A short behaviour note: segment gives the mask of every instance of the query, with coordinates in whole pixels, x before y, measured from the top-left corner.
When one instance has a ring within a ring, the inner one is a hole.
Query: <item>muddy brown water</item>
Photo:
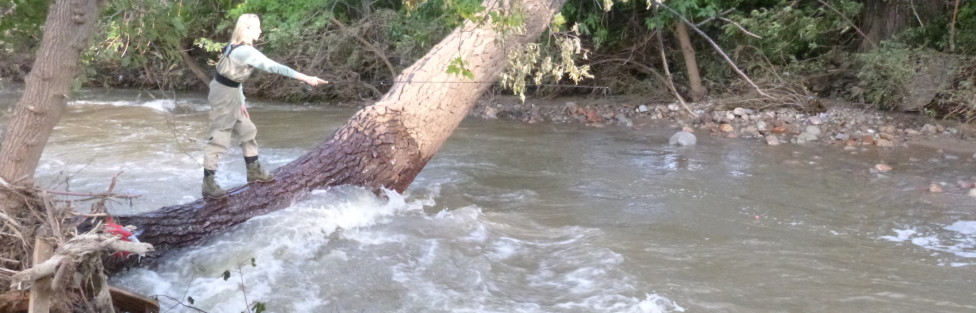
[[[467,119],[404,194],[379,197],[358,188],[343,187],[317,191],[287,209],[252,220],[211,239],[200,247],[175,253],[157,268],[137,269],[114,278],[116,284],[159,298],[175,312],[193,312],[180,302],[211,312],[240,312],[249,303],[262,302],[274,312],[973,312],[976,307],[976,202],[958,183],[976,177],[976,163],[971,156],[927,148],[842,150],[815,145],[768,146],[755,141],[701,136],[696,147],[667,146],[668,137],[675,131],[669,124],[649,125],[639,130]],[[47,146],[37,175],[44,187],[101,192],[120,171],[119,191],[143,196],[129,203],[118,203],[111,209],[119,214],[150,210],[166,205],[195,200],[199,194],[201,150],[208,108],[203,93],[165,94],[130,90],[85,90],[74,98]],[[251,113],[258,127],[263,161],[271,169],[287,163],[326,138],[353,113],[353,109],[285,104],[253,99]],[[222,160],[219,181],[227,187],[244,182],[243,161],[237,148]],[[0,93],[0,105],[5,109],[16,100],[18,89],[9,87]],[[876,163],[890,164],[894,170],[883,173],[871,170]],[[926,191],[933,182],[945,189],[941,194]],[[233,274],[226,282],[221,275],[227,269]]]

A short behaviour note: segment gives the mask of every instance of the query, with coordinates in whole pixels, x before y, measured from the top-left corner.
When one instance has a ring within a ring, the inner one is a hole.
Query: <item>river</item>
[[[946,154],[930,149],[841,149],[787,144],[773,147],[755,140],[718,138],[699,134],[696,147],[668,146],[668,138],[675,130],[665,123],[637,129],[466,119],[403,195],[391,193],[382,198],[354,186],[318,190],[286,209],[255,218],[208,240],[199,247],[177,251],[153,268],[138,268],[113,278],[113,283],[160,299],[165,312],[242,312],[248,304],[260,302],[271,312],[976,312],[976,201],[958,187],[957,180],[974,180],[976,161],[971,156]],[[49,142],[38,170],[38,183],[47,188],[100,193],[119,174],[117,191],[142,197],[110,205],[114,214],[140,212],[199,198],[202,150],[208,108],[203,93],[165,93],[130,90],[84,90],[74,97]],[[283,166],[326,138],[355,111],[350,108],[296,105],[253,100],[249,111],[258,127],[262,161],[267,168]],[[218,181],[226,188],[245,182],[241,151],[235,147],[221,162]],[[8,109],[20,91],[9,87],[0,92],[0,108]],[[892,165],[890,173],[872,170],[878,162]],[[944,193],[928,192],[931,183],[943,184]]]

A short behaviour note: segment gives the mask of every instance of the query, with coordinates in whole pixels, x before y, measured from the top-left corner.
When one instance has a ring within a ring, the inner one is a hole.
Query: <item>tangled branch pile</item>
[[[0,256],[0,281],[7,282],[0,285],[0,312],[19,312],[26,308],[28,299],[25,291],[30,290],[30,299],[32,307],[45,306],[59,312],[114,312],[113,301],[102,262],[105,252],[117,252],[143,254],[152,250],[152,245],[146,243],[130,242],[115,234],[106,231],[105,222],[111,223],[111,219],[105,214],[107,202],[112,199],[131,197],[110,192],[102,194],[87,194],[47,191],[32,187],[22,187],[0,180],[0,202],[5,203],[0,208]],[[83,202],[93,202],[89,214],[76,214],[75,205]],[[85,233],[77,233],[80,225],[96,225]]]

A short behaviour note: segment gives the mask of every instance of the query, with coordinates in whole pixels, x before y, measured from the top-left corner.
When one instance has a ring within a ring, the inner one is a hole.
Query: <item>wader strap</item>
[[[218,82],[228,87],[236,88],[240,86],[240,83],[225,77],[218,72],[215,72],[214,79]]]
[[[215,71],[214,79],[218,82],[226,86],[230,87],[235,88],[239,87],[241,83],[232,80],[220,74],[219,72]],[[225,57],[229,57],[230,53],[235,49],[243,44],[232,45],[228,44],[223,49]]]

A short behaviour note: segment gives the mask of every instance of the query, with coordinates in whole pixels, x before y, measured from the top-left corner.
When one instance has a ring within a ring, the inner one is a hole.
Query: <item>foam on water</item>
[[[117,279],[116,283],[149,295],[159,295],[163,306],[170,307],[191,297],[195,299],[193,306],[209,312],[241,312],[245,306],[245,292],[238,286],[245,285],[247,301],[264,301],[271,312],[324,312],[328,311],[407,312],[678,312],[685,310],[662,296],[642,290],[639,281],[622,269],[623,256],[592,243],[603,235],[600,230],[574,226],[552,228],[535,224],[517,213],[487,213],[475,206],[426,214],[423,208],[434,204],[432,196],[412,200],[390,191],[381,198],[360,188],[342,187],[314,193],[308,199],[276,213],[254,218],[192,250],[180,252],[156,269],[137,269]],[[220,274],[229,269],[232,276],[226,282]]]
[[[77,106],[104,105],[122,107],[145,107],[160,112],[171,112],[178,107],[189,108],[194,108],[195,111],[199,105],[199,100],[189,99],[159,98],[161,99],[143,100],[77,100],[69,101],[67,105]]]
[[[950,225],[945,225],[937,229],[929,231],[921,230],[915,227],[910,227],[903,229],[893,229],[895,236],[882,236],[881,239],[897,242],[909,242],[919,247],[929,250],[950,254],[958,257],[970,259],[976,257],[976,221],[968,221],[963,220],[957,221]],[[941,260],[939,265],[956,266],[966,266],[976,264],[976,262],[962,262],[947,260]]]
[[[194,306],[205,308],[210,312],[239,312],[243,310],[245,294],[238,286],[243,278],[247,299],[271,299],[285,296],[305,300],[291,303],[294,310],[282,310],[288,312],[306,311],[299,306],[315,307],[324,303],[317,294],[316,282],[307,280],[310,276],[303,274],[309,261],[329,242],[331,236],[340,229],[349,230],[387,222],[394,215],[419,208],[404,203],[403,198],[394,193],[387,193],[391,201],[384,202],[370,193],[359,189],[312,193],[310,200],[272,214],[256,217],[228,232],[221,234],[201,247],[183,252],[156,269],[136,269],[120,278],[118,283],[151,295],[161,295],[162,299],[179,299],[185,303],[188,296],[196,299]],[[221,275],[226,269],[234,273],[232,279],[225,281]],[[280,288],[298,283],[300,288]],[[252,257],[256,261],[253,267],[250,261]]]

